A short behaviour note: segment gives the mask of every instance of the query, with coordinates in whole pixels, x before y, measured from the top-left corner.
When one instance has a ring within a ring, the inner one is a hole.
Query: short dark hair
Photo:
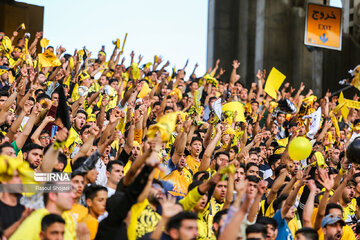
[[[2,149],[8,147],[12,148],[13,150],[14,148],[14,146],[9,142],[4,142],[4,143],[0,145],[0,155],[2,153]]]
[[[256,223],[258,223],[266,226],[267,225],[272,225],[276,230],[278,226],[278,225],[276,220],[273,218],[261,216],[259,218],[258,216]]]
[[[301,234],[308,240],[318,240],[319,238],[317,231],[315,229],[308,227],[304,227],[302,228],[297,231],[296,231],[295,235],[297,234]]]
[[[267,231],[265,226],[261,224],[257,223],[254,224],[250,225],[246,228],[246,235],[249,235],[251,233],[261,233],[265,239],[267,235]]]
[[[220,221],[223,215],[226,215],[228,213],[228,209],[224,209],[222,210],[217,212],[214,217],[213,219],[213,223],[215,223],[215,222],[219,224]]]
[[[50,227],[52,224],[57,223],[65,224],[65,220],[59,215],[55,214],[49,214],[45,216],[44,216],[41,221],[41,229],[42,231],[46,231],[48,227]]]
[[[61,152],[59,152],[58,158],[58,162],[61,163],[63,163],[64,167],[63,168],[64,170],[67,165],[67,158],[65,154]]]
[[[75,117],[80,113],[85,115],[85,117],[86,119],[88,115],[87,112],[81,109],[77,111]]]
[[[194,137],[191,139],[190,146],[194,143],[192,142],[199,141],[200,141],[203,146],[203,140],[199,137]]]
[[[111,173],[113,165],[117,164],[123,166],[124,166],[123,162],[122,162],[118,160],[113,160],[115,161],[110,161],[107,166],[106,169],[109,173],[110,171]]]
[[[80,135],[82,135],[86,129],[88,129],[92,126],[88,125],[84,125],[81,129],[80,131]]]
[[[41,146],[37,144],[33,143],[28,143],[30,144],[27,144],[23,147],[22,152],[24,153],[28,153],[32,150],[37,149],[43,150],[45,149]]]
[[[176,229],[178,230],[181,226],[182,221],[185,220],[197,220],[198,218],[198,216],[194,213],[186,211],[182,211],[171,218],[170,219],[168,223],[166,228],[168,232],[171,229]]]
[[[329,203],[326,205],[325,216],[329,214],[330,210],[336,208],[336,209],[340,209],[341,211],[342,212],[343,212],[343,208],[338,204],[334,203]]]
[[[104,191],[108,192],[107,188],[101,185],[93,184],[86,186],[84,190],[85,198],[85,199],[89,199],[93,200],[96,196],[99,191]]]
[[[230,158],[229,155],[230,154],[226,151],[219,151],[221,152],[216,152],[214,156],[214,159],[216,159],[219,155],[223,154],[221,155],[225,155],[229,158]]]
[[[7,91],[0,90],[0,97],[5,96],[5,97],[9,97],[9,92]]]
[[[246,179],[250,182],[252,182],[259,183],[260,179],[257,177],[253,175],[248,175],[250,176],[246,176]]]
[[[249,162],[251,163],[247,163],[245,168],[245,172],[251,168],[249,167],[256,166],[258,169],[259,167],[256,163],[252,162]]]

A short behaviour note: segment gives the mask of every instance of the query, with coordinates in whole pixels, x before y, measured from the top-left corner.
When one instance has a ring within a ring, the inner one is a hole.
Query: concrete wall
[[[27,4],[18,2],[8,1],[0,1],[0,31],[4,31],[6,35],[10,37],[12,36],[12,32],[16,30],[21,23],[25,23],[26,30],[20,32],[19,37],[23,36],[24,32],[29,32],[31,35],[30,43],[34,39],[36,32],[43,31],[43,27],[44,7]]]
[[[229,0],[209,0],[209,27],[208,44],[208,67],[212,67],[217,57],[222,60],[220,65],[226,68],[228,74],[223,78],[227,81],[232,68],[231,63],[233,59],[238,59],[241,63],[239,70],[242,80],[249,88],[250,82],[254,81],[257,69],[264,68],[269,71],[275,67],[287,76],[286,80],[297,88],[302,81],[308,87],[312,88],[317,95],[323,95],[327,89],[334,91],[340,88],[338,81],[348,76],[347,71],[360,63],[360,50],[355,43],[351,41],[349,35],[343,34],[342,51],[331,50],[318,48],[309,48],[304,45],[305,13],[306,0]],[[312,2],[323,3],[317,0]]]

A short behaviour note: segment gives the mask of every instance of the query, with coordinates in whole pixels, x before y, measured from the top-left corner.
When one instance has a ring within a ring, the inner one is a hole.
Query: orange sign
[[[305,30],[305,34],[304,43],[307,45],[332,49],[341,50],[342,31],[341,27],[342,15],[342,9],[328,6],[309,3],[307,7],[307,12]]]

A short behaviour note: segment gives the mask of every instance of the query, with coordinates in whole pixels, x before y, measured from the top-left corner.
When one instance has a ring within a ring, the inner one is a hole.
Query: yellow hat
[[[100,55],[106,56],[106,53],[105,52],[101,50],[101,51],[98,52],[99,56]]]
[[[282,154],[285,150],[286,148],[282,146],[278,148],[277,148],[274,153],[275,154]]]
[[[96,117],[96,115],[94,114],[89,114],[87,120],[87,122],[93,122],[97,120]]]
[[[175,90],[174,88],[170,94],[170,96],[177,95],[178,99],[181,100],[182,100],[182,96],[183,98],[182,93],[178,88],[175,88]]]
[[[0,76],[6,73],[8,73],[8,70],[4,69],[0,69]]]
[[[79,81],[81,82],[86,79],[92,77],[85,71],[83,71],[79,76]]]

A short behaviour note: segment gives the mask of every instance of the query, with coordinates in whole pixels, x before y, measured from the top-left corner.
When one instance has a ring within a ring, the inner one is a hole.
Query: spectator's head
[[[1,90],[0,91],[0,106],[2,106],[7,100],[9,96],[9,93],[7,91]]]
[[[87,166],[87,170],[84,174],[84,179],[85,185],[89,183],[95,183],[96,180],[99,173],[96,168],[94,163],[93,165],[89,166]],[[72,167],[73,171],[73,172],[77,172],[82,166],[85,162],[87,158],[86,156],[82,157],[79,157],[73,165]]]
[[[61,152],[60,151],[56,162],[54,166],[54,169],[59,170],[57,171],[62,172],[65,168],[67,165],[67,158],[65,154]]]
[[[277,222],[274,218],[266,217],[258,217],[257,222],[258,223],[263,225],[266,227],[267,235],[267,240],[275,240],[277,236],[278,232],[278,226]]]
[[[257,192],[257,187],[260,179],[258,177],[251,175],[247,176],[246,178],[248,181],[248,187],[247,192],[250,193]]]
[[[90,125],[85,125],[81,128],[80,133],[80,135],[82,142],[86,142],[86,141],[88,138],[90,134]]]
[[[35,169],[41,164],[44,152],[43,151],[44,148],[38,144],[30,143],[26,145],[25,145],[22,150],[23,154],[23,159],[28,162],[31,168],[34,169]]]
[[[227,215],[228,211],[228,209],[224,209],[216,213],[213,219],[213,229],[216,237],[218,238],[220,233],[220,230],[223,225]]]
[[[255,223],[255,224],[247,226],[246,231],[246,238],[249,239],[266,240],[267,236],[267,231],[265,226],[261,224],[257,223]]]
[[[71,180],[72,188],[74,189],[75,193],[75,200],[79,200],[83,193],[85,185],[84,180],[84,173],[76,172],[74,174],[74,171],[71,175]]]
[[[136,141],[133,141],[132,154],[133,159],[135,160],[139,157],[141,156],[141,148],[140,144]]]
[[[84,190],[86,202],[89,209],[89,214],[96,218],[101,215],[105,213],[106,202],[107,198],[107,192],[108,192],[106,187],[100,185],[92,184],[93,185],[86,186]]]
[[[78,110],[75,116],[74,121],[74,126],[77,131],[80,131],[85,124],[86,124],[87,114],[84,110]]]
[[[191,150],[190,148],[191,155],[192,157],[196,157],[197,158],[201,154],[203,147],[202,139],[198,137],[193,137],[190,144]]]
[[[235,176],[235,184],[241,181],[245,180],[245,166],[244,164],[240,164],[240,166],[236,169]]]
[[[148,199],[150,203],[156,206],[158,206],[159,205],[161,200],[163,199],[164,195],[164,191],[162,183],[158,180],[157,179],[153,179],[153,182],[148,195]]]
[[[236,159],[237,155],[239,151],[239,148],[237,146],[233,146],[233,148],[232,146],[229,152],[229,160],[232,161],[235,159]]]
[[[106,175],[107,175],[108,183],[110,183],[113,185],[117,185],[120,181],[124,175],[124,165],[121,161],[117,160],[113,161],[110,161],[107,166],[107,170]]]
[[[59,103],[59,93],[56,91],[54,91],[51,96],[52,104],[54,107],[58,107]]]
[[[223,180],[223,181],[218,182],[215,187],[215,189],[213,195],[216,201],[220,202],[224,202],[226,196],[227,188],[228,181],[227,180]]]
[[[345,188],[342,193],[342,201],[347,204],[349,204],[355,196],[356,182],[352,180],[350,180],[347,184]]]
[[[51,142],[51,137],[48,131],[44,130],[40,133],[39,140],[41,144],[41,146],[45,147],[49,145]]]
[[[63,218],[59,215],[55,214],[49,214],[42,218],[41,225],[40,239],[43,240],[58,240],[63,239],[65,230],[65,222]]]
[[[284,117],[286,117],[284,112],[279,111],[277,114],[276,120],[279,125],[281,125],[285,122],[286,118]]]
[[[229,161],[229,153],[225,151],[221,151],[223,152],[218,152],[214,155],[214,159],[216,163],[215,168],[217,170],[218,170],[228,165]]]
[[[345,226],[345,223],[343,219],[336,214],[331,214],[331,213],[327,215],[322,219],[321,226],[322,224],[322,230],[324,234],[324,239],[326,240],[330,240],[335,239],[339,240],[342,238],[343,232],[343,226]]]
[[[63,212],[71,209],[74,202],[75,196],[75,195],[74,191],[71,191],[71,185],[69,189],[69,187],[67,183],[63,182],[48,182],[47,181],[46,186],[56,186],[57,189],[63,190],[65,191],[49,192],[44,192],[43,199],[46,210],[47,209],[52,213],[56,212],[57,213],[61,213]]]
[[[16,153],[12,144],[8,142],[4,142],[4,143],[0,145],[0,155],[6,155],[10,157],[14,157],[14,158],[16,157]]]
[[[198,228],[197,221],[198,217],[195,213],[187,212],[180,212],[171,218],[168,223],[166,228],[169,235],[171,239],[176,240],[196,240],[198,233]]]
[[[295,236],[297,240],[317,240],[319,239],[317,231],[315,229],[308,227],[304,227],[295,232]]]
[[[250,176],[250,175],[254,176],[259,177],[260,170],[258,165],[255,163],[251,162],[246,165],[246,167],[245,172],[246,176]]]

